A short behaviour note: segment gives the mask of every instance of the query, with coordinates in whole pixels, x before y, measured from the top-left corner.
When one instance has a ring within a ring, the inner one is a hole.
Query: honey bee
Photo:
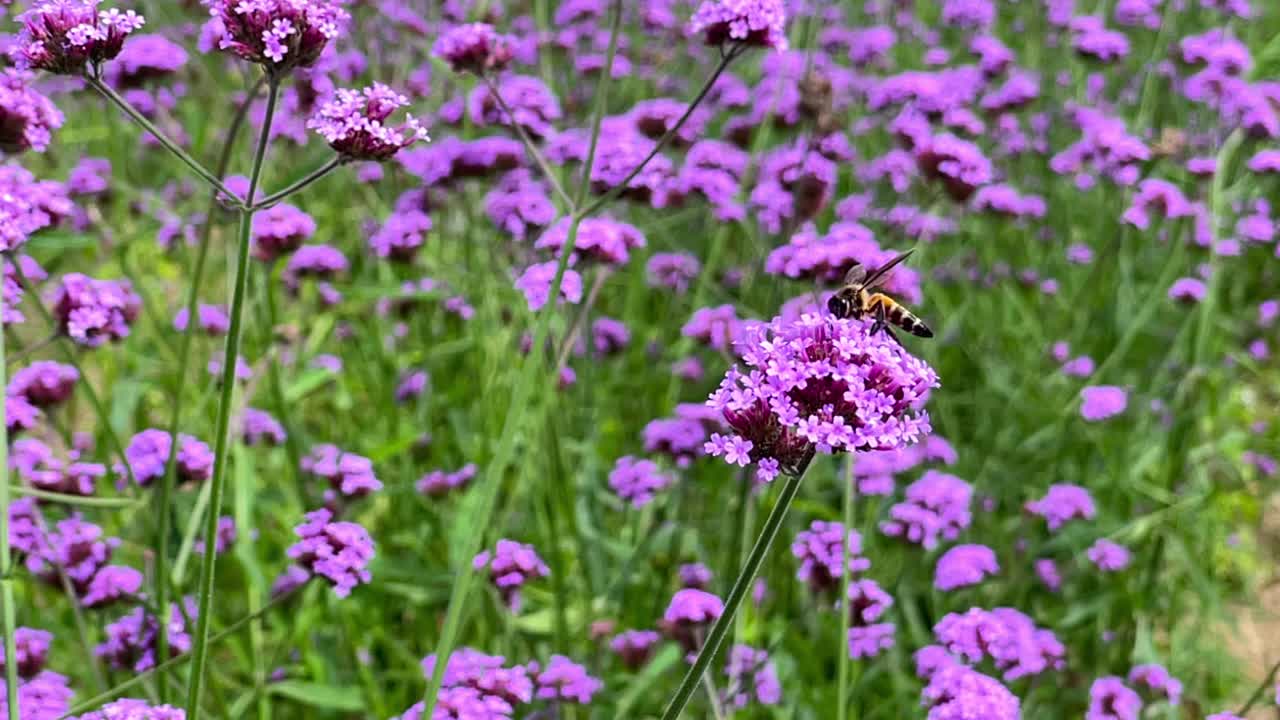
[[[932,330],[912,312],[884,293],[875,291],[885,280],[889,271],[908,257],[914,251],[908,250],[870,273],[861,265],[856,265],[848,271],[844,279],[844,285],[831,296],[827,304],[828,310],[837,318],[856,318],[871,317],[875,319],[871,331],[873,335],[883,330],[897,340],[889,325],[898,327],[916,336],[928,338],[933,336]]]
[[[1184,132],[1175,128],[1167,127],[1161,133],[1151,147],[1152,156],[1157,158],[1164,157],[1171,157],[1180,155],[1187,145],[1187,137]]]

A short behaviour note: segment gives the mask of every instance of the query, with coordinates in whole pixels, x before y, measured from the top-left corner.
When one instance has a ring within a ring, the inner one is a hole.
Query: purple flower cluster
[[[630,250],[646,246],[645,236],[639,229],[629,224],[606,218],[587,218],[580,223],[571,260],[576,264],[579,260],[617,266],[628,262]],[[568,234],[571,223],[570,219],[565,218],[553,225],[544,232],[535,245],[538,249],[551,249],[558,257],[568,240]]]
[[[306,457],[301,458],[300,463],[302,471],[328,482],[334,490],[349,498],[359,498],[382,489],[383,485],[374,474],[372,461],[363,456],[343,451],[333,444],[322,444],[313,447]]]
[[[860,579],[849,582],[847,606],[842,610],[850,615],[850,627],[847,639],[848,651],[851,659],[871,658],[894,646],[895,624],[881,621],[888,610],[894,603],[893,598],[872,579]]]
[[[167,705],[152,706],[143,700],[127,698],[113,701],[104,705],[99,709],[76,717],[69,720],[186,720],[186,715],[184,710]]]
[[[634,508],[640,508],[650,503],[656,494],[671,486],[676,480],[670,475],[662,472],[656,463],[650,460],[635,458],[631,456],[625,456],[618,459],[608,478],[609,487],[625,502]]]
[[[646,264],[646,277],[650,287],[669,289],[681,295],[687,292],[700,271],[701,265],[697,257],[686,253],[654,253]]]
[[[550,569],[537,554],[533,546],[506,539],[499,539],[493,551],[482,551],[473,560],[472,565],[476,570],[487,569],[491,581],[502,597],[504,603],[513,612],[519,612],[521,605],[520,588],[532,579],[547,577],[550,573]]]
[[[122,50],[126,37],[144,25],[144,18],[131,10],[123,12],[116,9],[100,10],[101,0],[39,0],[17,18],[22,26],[13,55],[21,65],[58,74],[78,75],[87,71],[91,65],[95,70],[104,62],[116,57]]]
[[[536,179],[526,168],[516,168],[505,174],[485,197],[485,212],[495,225],[518,240],[526,240],[555,221],[557,212],[544,183]]]
[[[738,643],[731,648],[725,670],[727,681],[724,701],[727,706],[741,710],[753,702],[766,706],[778,705],[781,701],[782,692],[776,669],[767,651]]]
[[[247,406],[242,413],[239,424],[241,438],[246,445],[252,446],[261,445],[278,446],[284,443],[286,439],[286,432],[282,424],[267,412]]]
[[[1146,689],[1151,695],[1163,697],[1171,705],[1179,705],[1184,687],[1180,681],[1171,675],[1166,668],[1158,664],[1144,664],[1133,667],[1130,671],[1128,677],[1128,683]]]
[[[975,665],[988,657],[998,670],[1002,671],[1007,682],[1063,667],[1065,648],[1052,631],[1037,627],[1029,617],[1014,608],[1001,607],[990,610],[973,608],[963,614],[949,613],[934,626],[934,634],[939,644],[954,657]]]
[[[106,475],[106,468],[103,464],[79,462],[80,452],[75,449],[69,450],[67,462],[55,455],[54,451],[42,442],[33,438],[24,438],[14,442],[10,452],[10,466],[16,470],[19,476],[38,489],[69,495],[90,496],[95,493],[96,482]]]
[[[34,74],[11,68],[0,71],[0,151],[12,155],[28,150],[43,152],[50,142],[52,131],[62,127],[64,116],[51,101],[32,87]]]
[[[9,384],[7,390],[8,395],[21,397],[35,407],[46,408],[62,404],[70,397],[79,379],[79,373],[74,366],[51,361],[36,361],[16,372]]]
[[[417,482],[416,486],[418,491],[429,496],[441,496],[466,487],[477,474],[478,470],[476,464],[472,463],[464,466],[458,470],[451,472],[440,470],[431,471],[421,477]]]
[[[1021,719],[1019,699],[998,681],[958,663],[947,663],[934,671],[929,677],[928,683],[922,693],[923,705],[929,708],[927,720],[967,720],[979,718],[986,720],[1017,720]]]
[[[133,436],[125,449],[125,460],[128,470],[119,465],[116,470],[118,475],[127,476],[131,470],[133,479],[142,487],[146,487],[164,475],[171,448],[171,437],[168,432],[154,428],[145,430]],[[203,482],[211,477],[213,472],[214,455],[206,443],[188,435],[180,434],[178,450],[176,454],[176,473],[180,482],[187,483]]]
[[[524,294],[530,311],[535,313],[547,304],[558,266],[558,261],[552,261],[530,265],[515,281],[514,287]],[[581,274],[567,267],[563,274],[559,291],[559,300],[576,304],[582,300],[583,290]]]
[[[425,242],[427,233],[433,228],[432,219],[424,212],[414,209],[404,209],[391,213],[381,227],[369,239],[369,246],[378,257],[398,262],[410,262]]]
[[[632,670],[640,668],[647,663],[652,656],[655,648],[661,637],[657,632],[649,630],[627,630],[613,637],[610,642],[610,648],[621,660],[625,666]]]
[[[107,640],[95,648],[95,654],[116,669],[142,673],[157,666],[157,640],[159,632],[159,619],[140,606],[104,628]],[[197,606],[194,598],[187,597],[182,609],[175,603],[170,606],[168,622],[168,633],[170,658],[191,650],[191,639],[187,631],[184,615],[194,621],[197,615]]]
[[[1122,545],[1106,539],[1099,539],[1086,552],[1087,558],[1103,572],[1119,572],[1128,566],[1131,560],[1131,552]]]
[[[1050,487],[1043,498],[1026,503],[1025,507],[1028,512],[1044,518],[1050,531],[1056,531],[1073,519],[1089,520],[1095,517],[1096,509],[1093,499],[1088,490],[1080,486],[1069,484],[1055,484]]]
[[[58,324],[58,330],[79,344],[91,348],[96,348],[109,341],[121,341],[129,335],[131,326],[141,311],[141,300],[133,291],[130,280],[98,280],[79,273],[68,273],[61,278],[51,300],[51,310]]]
[[[1126,409],[1128,400],[1126,391],[1122,388],[1115,386],[1086,386],[1081,391],[1081,404],[1080,413],[1084,420],[1091,422],[1102,421],[1123,413]]]
[[[1140,696],[1133,690],[1125,685],[1123,678],[1112,676],[1097,678],[1092,684],[1089,693],[1090,702],[1085,716],[1086,720],[1137,720],[1143,705]]]
[[[470,72],[480,75],[499,72],[509,64],[514,56],[511,39],[496,32],[492,26],[484,23],[472,23],[455,26],[439,36],[433,48],[433,54],[442,59],[456,72]]]
[[[349,522],[331,522],[332,514],[325,508],[306,513],[304,523],[294,530],[301,540],[287,550],[287,555],[301,567],[313,575],[325,578],[332,584],[338,597],[345,599],[358,584],[371,582],[371,574],[367,567],[374,555],[374,544],[367,531],[360,525]]]
[[[803,471],[814,452],[889,450],[913,443],[929,431],[928,415],[921,409],[931,389],[939,385],[934,371],[883,334],[870,334],[868,323],[807,314],[793,323],[777,318],[771,323],[746,329],[738,350],[749,370],[746,374],[733,367],[707,404],[721,412],[734,434],[726,436],[713,433],[705,448],[708,454],[722,456],[731,464],[757,463],[757,476],[766,482],[780,473],[794,474]]]
[[[828,592],[838,588],[846,570],[852,575],[870,569],[871,561],[861,556],[862,546],[861,535],[854,529],[846,529],[842,523],[814,520],[808,529],[799,533],[791,546],[792,554],[801,561],[796,577],[807,584],[816,593]]]
[[[894,505],[890,510],[890,519],[880,524],[881,532],[892,537],[900,537],[910,542],[919,544],[929,550],[934,549],[940,540],[954,540],[971,522],[972,487],[960,478],[930,469],[918,480],[906,488],[905,501]]]
[[[380,83],[360,90],[338,89],[333,99],[321,105],[317,112],[308,120],[307,127],[316,131],[347,161],[384,161],[411,144],[429,139],[425,128],[411,115],[397,128],[384,123],[396,109],[409,105],[409,99]]]
[[[270,73],[281,76],[293,69],[309,67],[317,63],[330,40],[336,38],[348,17],[339,0],[213,0],[208,4],[215,23],[219,25],[217,47],[250,62],[260,64]]]
[[[251,233],[254,257],[264,262],[272,262],[295,251],[307,240],[315,234],[317,227],[314,219],[307,213],[288,203],[282,203],[258,212],[254,215]]]
[[[77,515],[58,521],[55,528],[47,533],[36,531],[32,548],[25,561],[26,567],[33,575],[54,586],[61,586],[64,576],[84,607],[98,607],[107,605],[121,598],[135,595],[141,587],[142,579],[141,573],[129,567],[108,565],[114,549],[121,543],[118,538],[104,538],[101,527],[83,521]]]
[[[537,663],[530,663],[530,673],[534,675],[536,685],[535,698],[567,702],[574,702],[585,705],[590,703],[594,695],[604,687],[603,682],[589,674],[584,667],[561,655],[552,655],[546,667],[539,669]]]
[[[660,623],[660,627],[666,635],[677,642],[688,652],[695,652],[701,645],[705,633],[724,610],[723,602],[715,595],[698,589],[684,588],[676,592],[669,604]]]
[[[781,0],[703,0],[688,23],[688,34],[693,35],[702,35],[707,45],[720,45],[731,42],[786,51],[788,45],[785,31],[786,15],[784,4]]]
[[[939,558],[935,571],[934,586],[944,592],[979,584],[987,577],[999,573],[999,567],[994,550],[984,545],[972,544],[962,544],[951,548]]]

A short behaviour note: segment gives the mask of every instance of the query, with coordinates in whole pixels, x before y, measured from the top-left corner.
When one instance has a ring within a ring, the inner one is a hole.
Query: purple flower
[[[403,404],[419,397],[426,391],[429,381],[429,374],[422,370],[411,370],[402,374],[394,394],[395,402]]]
[[[936,547],[940,539],[954,540],[964,528],[968,527],[972,518],[970,510],[973,488],[959,477],[929,469],[919,480],[907,487],[904,502],[896,504],[890,509],[889,520],[881,523],[881,531],[891,537],[901,537],[909,542],[917,543],[930,551]]]
[[[8,395],[22,397],[33,406],[45,408],[61,404],[70,397],[79,378],[79,373],[74,366],[51,361],[36,361],[15,373],[7,389]]]
[[[887,611],[894,603],[893,598],[880,587],[874,580],[862,579],[850,582],[847,599],[847,608],[850,618],[850,628],[847,639],[849,654],[852,659],[872,658],[894,645],[895,624],[887,622],[880,622]]]
[[[181,46],[160,35],[143,35],[136,38],[126,45],[118,57],[104,68],[105,79],[113,86],[119,88],[136,88],[142,86],[146,81],[165,77],[176,73],[186,64],[188,57],[186,50]]]
[[[236,542],[237,536],[237,528],[233,517],[227,516],[218,517],[215,545],[215,554],[222,554]],[[203,537],[195,540],[193,549],[196,554],[203,555],[206,549]]]
[[[562,117],[562,109],[554,93],[538,78],[525,75],[503,75],[498,82],[498,93],[514,115],[514,122],[519,125],[531,136],[537,140],[553,134],[553,123]],[[488,87],[482,84],[473,89],[467,100],[468,114],[473,122],[479,126],[512,124],[512,119],[492,96]]]
[[[41,153],[47,148],[52,132],[62,126],[64,117],[52,101],[30,86],[35,76],[28,72],[10,68],[0,71],[0,151],[14,155],[29,149]]]
[[[675,479],[671,476],[660,471],[659,467],[653,461],[625,456],[618,459],[608,478],[609,487],[624,501],[628,503],[634,508],[640,508],[650,503],[655,495],[673,484]]]
[[[628,262],[630,249],[646,246],[645,236],[639,229],[629,224],[602,217],[585,219],[580,224],[571,260],[575,265],[578,260],[592,261],[615,266]],[[566,243],[571,220],[566,218],[548,228],[534,246],[540,249],[551,249],[558,257]]]
[[[685,253],[654,253],[646,264],[646,277],[650,287],[670,289],[680,295],[687,292],[693,280],[698,276],[701,266],[696,256]]]
[[[398,262],[410,262],[425,242],[427,233],[432,229],[433,225],[431,218],[421,210],[411,209],[403,211],[397,211],[390,214],[382,226],[369,239],[369,246],[378,257]]]
[[[1168,291],[1168,298],[1186,304],[1196,304],[1203,300],[1207,292],[1207,288],[1204,282],[1197,278],[1184,277],[1176,280],[1170,287]]]
[[[994,550],[984,545],[974,544],[962,544],[951,548],[939,558],[935,571],[934,586],[944,592],[980,584],[986,577],[999,573],[999,567]]]
[[[304,242],[313,236],[317,228],[315,221],[309,214],[288,203],[282,203],[258,212],[254,215],[252,229],[253,251],[254,257],[264,262],[273,262],[281,257],[297,250]]]
[[[278,446],[284,443],[286,439],[286,432],[283,426],[271,415],[265,411],[250,407],[246,407],[241,416],[239,425],[241,438],[246,445],[253,446],[264,444],[270,446]]]
[[[120,699],[103,705],[100,709],[78,716],[71,720],[186,720],[186,715],[184,710],[167,705],[152,706],[145,701],[137,699]]]
[[[96,70],[102,63],[115,57],[121,52],[126,37],[146,23],[144,18],[131,10],[121,12],[116,9],[98,10],[101,0],[39,0],[16,19],[23,24],[13,53],[19,65],[58,74],[78,75],[85,72],[87,63]]]
[[[531,702],[534,695],[534,684],[528,667],[520,665],[505,667],[505,657],[491,656],[469,648],[461,648],[449,656],[443,675],[442,694],[436,717],[460,720],[509,720],[514,706]],[[436,655],[430,655],[422,661],[423,676],[430,678],[435,669]],[[439,714],[442,706],[445,713]]]
[[[721,411],[734,434],[726,438],[714,433],[706,448],[708,453],[738,464],[769,459],[777,463],[775,470],[792,475],[803,470],[815,450],[824,452],[886,450],[912,444],[929,431],[928,416],[921,408],[938,379],[934,371],[883,334],[871,335],[867,323],[824,316],[806,315],[791,323],[776,317],[771,324],[748,327],[736,348],[750,370],[746,374],[732,367],[718,390],[709,398],[708,405]]]
[[[678,569],[678,576],[682,587],[702,590],[706,590],[711,584],[713,577],[712,571],[704,563],[690,563],[681,565]]]
[[[394,127],[384,123],[395,110],[409,105],[408,98],[397,93],[384,84],[377,83],[361,90],[338,89],[333,99],[323,104],[307,122],[307,127],[316,130],[345,161],[385,161],[402,149],[416,142],[429,140],[426,129],[410,114],[402,125]]]
[[[95,648],[95,655],[103,659],[113,668],[141,673],[157,666],[156,647],[160,621],[140,606],[104,628],[107,640]],[[187,632],[183,610],[175,603],[169,607],[168,632],[170,657],[175,657],[191,650],[191,639]],[[193,597],[184,598],[185,615],[195,621],[198,607]]]
[[[197,307],[198,326],[202,332],[211,337],[223,336],[229,331],[230,323],[226,308],[224,306],[199,303]],[[189,322],[189,311],[184,307],[174,316],[173,327],[180,332],[186,332]]]
[[[1090,704],[1085,716],[1086,720],[1137,720],[1142,707],[1141,699],[1136,692],[1124,685],[1123,679],[1115,676],[1097,678],[1090,687]]]
[[[447,472],[440,470],[431,471],[420,478],[416,485],[418,491],[429,496],[442,496],[452,491],[466,487],[478,472],[477,466],[472,462],[453,472]]]
[[[530,311],[535,313],[547,304],[558,265],[558,261],[552,261],[530,265],[515,282],[515,288],[524,294]],[[583,289],[581,275],[572,269],[566,268],[563,275],[560,288],[560,300],[576,304],[581,301]]]
[[[695,311],[689,321],[682,327],[681,334],[698,340],[717,351],[728,351],[732,344],[737,342],[743,333],[744,323],[739,319],[733,306],[726,304],[715,307],[701,308]]]
[[[374,474],[372,461],[365,457],[352,453],[346,452],[331,444],[322,444],[313,447],[307,456],[300,459],[301,470],[316,477],[328,481],[332,487],[346,497],[354,498],[363,497],[382,488],[382,484]]]
[[[955,656],[975,665],[988,656],[995,666],[1003,672],[1006,682],[1062,667],[1065,648],[1050,630],[1038,628],[1028,616],[1013,608],[1001,607],[989,610],[974,608],[962,614],[950,613],[935,625],[934,633],[940,645]]]
[[[676,592],[664,614],[660,626],[664,633],[680,644],[688,652],[694,652],[700,647],[704,635],[714,621],[720,617],[724,609],[723,603],[716,595],[697,589],[685,588]]]
[[[333,514],[323,508],[306,514],[304,523],[294,530],[301,540],[287,550],[287,555],[303,568],[330,581],[338,597],[345,599],[358,584],[371,582],[371,574],[367,568],[374,555],[374,544],[366,530],[360,525],[349,522],[330,522]]]
[[[1249,170],[1255,173],[1261,174],[1266,173],[1280,173],[1280,150],[1273,150],[1269,149],[1260,151],[1251,157],[1247,165]]]
[[[78,344],[94,349],[109,341],[120,341],[129,335],[131,325],[140,313],[142,300],[133,292],[131,283],[127,280],[98,280],[79,273],[68,273],[61,278],[51,301],[51,310],[58,324],[58,329]]]
[[[55,720],[64,716],[69,708],[74,693],[68,685],[68,679],[63,675],[47,670],[39,673],[28,679],[19,681],[17,692],[17,702],[22,720]],[[8,708],[6,688],[0,683],[0,708]]]
[[[791,546],[792,554],[801,561],[796,577],[810,586],[815,593],[824,593],[838,588],[846,567],[851,574],[868,570],[871,565],[870,560],[861,556],[861,535],[854,529],[845,530],[843,523],[814,520],[808,529],[799,533]]]
[[[98,608],[107,606],[125,598],[135,598],[143,585],[143,574],[136,569],[126,566],[111,565],[103,567],[96,572],[90,581],[81,598],[81,604],[87,608]]]
[[[1123,214],[1124,221],[1143,230],[1148,229],[1150,225],[1150,214],[1153,209],[1168,219],[1190,217],[1193,213],[1192,205],[1177,187],[1166,181],[1150,177],[1140,183],[1129,208]]]
[[[513,58],[512,39],[496,32],[492,26],[484,23],[472,23],[452,27],[438,37],[433,48],[433,54],[442,59],[456,72],[470,72],[480,75],[499,72],[507,66]]]
[[[959,664],[948,664],[933,673],[922,693],[922,704],[929,708],[927,720],[967,720],[979,718],[983,720],[1017,720],[1021,719],[1019,699],[997,680]]]
[[[36,504],[34,498],[16,498],[11,502],[8,512],[9,534],[10,546],[14,552],[28,554],[39,552],[43,539],[43,533],[40,527]]]
[[[1086,386],[1081,391],[1082,402],[1080,411],[1081,415],[1086,421],[1093,422],[1105,420],[1124,412],[1127,406],[1127,394],[1124,389],[1116,386]]]
[[[1042,218],[1046,211],[1046,203],[1042,197],[1034,195],[1022,195],[1014,188],[1004,185],[988,185],[977,190],[971,202],[973,209],[1011,217]]]
[[[1073,37],[1071,46],[1082,57],[1094,59],[1104,63],[1109,63],[1123,58],[1128,55],[1130,48],[1129,40],[1123,33],[1106,28],[1102,20],[1095,16],[1078,16],[1072,22]]]
[[[979,187],[990,183],[994,180],[993,170],[990,162],[976,145],[949,134],[932,136],[915,148],[915,158],[922,174],[929,178],[939,180],[948,194],[957,202],[966,202]]]
[[[262,65],[271,75],[282,76],[296,67],[310,67],[317,62],[329,41],[337,37],[341,25],[350,17],[341,6],[341,0],[211,0],[210,11],[216,23],[220,22],[223,30],[217,47],[248,61]]]
[[[1215,713],[1207,716],[1205,720],[1246,720],[1246,719],[1228,712],[1224,712],[1222,713]]]
[[[780,50],[786,50],[788,46],[785,29],[786,15],[783,0],[703,0],[690,20],[686,30],[690,36],[702,34],[706,44],[716,46],[731,42]]]
[[[613,637],[610,643],[610,649],[619,656],[625,666],[632,670],[638,669],[647,663],[652,656],[654,648],[660,640],[660,636],[657,632],[648,630],[627,630]]]
[[[570,701],[585,705],[590,703],[593,696],[604,687],[603,682],[587,673],[586,668],[561,655],[552,655],[546,667],[539,672],[534,665],[536,686],[535,697],[543,699]]]
[[[942,9],[942,22],[950,26],[977,30],[985,29],[994,23],[996,10],[991,0],[945,0]]]
[[[17,627],[14,636],[14,641],[16,648],[16,671],[19,677],[25,680],[39,673],[46,664],[50,643],[53,637],[50,632],[23,627]],[[6,668],[7,661],[2,648],[0,648],[0,670]]]
[[[774,664],[770,659],[767,651],[742,644],[736,644],[731,648],[725,670],[727,678],[724,701],[727,706],[738,709],[744,709],[753,701],[766,706],[778,705],[781,701],[781,687]]]
[[[489,218],[501,229],[509,233],[517,240],[525,240],[551,224],[556,218],[557,211],[548,194],[545,184],[535,179],[526,168],[517,168],[505,174],[485,197],[485,211]]]
[[[147,429],[133,436],[125,450],[125,460],[137,484],[142,487],[146,487],[163,476],[171,447],[171,436],[165,431],[157,429]],[[212,477],[214,455],[206,444],[191,436],[180,433],[178,451],[176,455],[176,474],[181,482],[201,482]],[[129,474],[123,467],[117,466],[116,473],[123,476]]]
[[[487,568],[490,580],[502,597],[503,601],[512,612],[519,612],[521,604],[520,588],[527,582],[533,579],[549,576],[550,569],[537,554],[533,546],[506,539],[500,539],[492,552],[486,550],[478,554],[473,560],[473,567],[478,570]]]
[[[308,570],[297,565],[291,565],[277,577],[271,588],[270,595],[273,599],[292,593],[311,579],[312,575]]]
[[[32,574],[53,585],[61,584],[61,576],[65,576],[79,595],[83,595],[95,575],[110,561],[113,551],[120,543],[119,538],[104,538],[102,529],[98,526],[81,520],[79,516],[72,516],[59,521],[53,530],[37,535],[36,546],[26,559],[26,567]]]
[[[1123,546],[1106,539],[1098,539],[1087,551],[1087,556],[1090,561],[1101,570],[1105,572],[1117,572],[1127,567],[1131,559],[1131,552]]]
[[[1128,682],[1133,685],[1145,688],[1154,694],[1162,696],[1172,705],[1179,705],[1183,689],[1182,683],[1171,675],[1164,667],[1158,664],[1145,664],[1133,667],[1128,676]]]
[[[42,414],[39,409],[27,401],[25,397],[5,394],[5,413],[6,427],[11,436],[19,432],[34,428]]]
[[[1053,484],[1042,499],[1027,502],[1025,507],[1028,512],[1045,518],[1049,531],[1056,531],[1073,519],[1089,520],[1096,516],[1096,507],[1088,490],[1080,486],[1069,484]]]
[[[1062,580],[1056,564],[1052,559],[1039,559],[1035,561],[1034,567],[1036,575],[1050,592],[1056,592],[1061,588]]]

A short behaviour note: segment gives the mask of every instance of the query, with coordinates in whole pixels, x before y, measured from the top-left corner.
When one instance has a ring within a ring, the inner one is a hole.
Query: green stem
[[[266,359],[274,409],[285,432],[285,448],[290,464],[290,475],[294,486],[298,489],[301,501],[305,504],[305,495],[297,481],[301,466],[301,452],[295,426],[290,420],[280,368],[281,362],[277,353],[269,353]],[[264,290],[267,315],[266,331],[267,347],[271,348],[275,341],[275,329],[279,323],[278,305],[276,300],[274,270],[274,265],[270,265],[264,275]]]
[[[724,610],[713,626],[694,663],[685,675],[677,691],[661,716],[661,720],[677,720],[680,716],[732,625],[737,612],[784,521],[812,459],[811,454],[798,474],[788,477],[777,501],[766,520],[762,529],[725,602]]]
[[[300,191],[329,174],[333,170],[344,164],[344,158],[340,155],[336,154],[325,163],[298,180],[292,183],[283,189],[274,193],[259,201],[252,204],[251,209],[255,212],[268,208],[282,201],[288,197]]]
[[[576,244],[581,217],[576,214],[571,220],[566,240],[549,293],[550,300],[539,312],[531,353],[526,356],[506,414],[498,446],[480,487],[476,517],[481,528],[487,527],[493,514],[498,493],[505,475],[515,458],[517,434],[522,428],[533,387],[541,384],[537,378],[542,365],[540,348],[544,347],[565,271]],[[485,532],[471,531],[466,534],[464,550],[460,556],[465,563],[452,591],[443,626],[434,654],[438,660],[425,690],[422,717],[429,718],[433,715],[448,659],[455,647],[476,575],[469,559],[476,555],[485,539]],[[616,52],[620,26],[621,0],[615,0],[610,43],[605,68],[598,87],[595,117],[590,147],[584,168],[583,185],[578,192],[582,196],[594,159],[604,108],[604,97]]]
[[[66,720],[72,716],[94,709],[120,695],[128,690],[146,682],[155,674],[164,674],[185,663],[193,657],[189,654],[181,654],[157,665],[146,671],[135,675],[106,691],[84,701],[69,709],[59,720]],[[231,636],[244,627],[264,616],[267,612],[300,593],[305,584],[289,592],[275,597],[256,611],[242,617],[224,629],[208,638],[208,644],[215,644]]]
[[[491,96],[511,121],[511,125],[530,156],[551,185],[555,193],[565,205],[569,213],[576,211],[576,205],[564,189],[553,169],[521,124],[515,120],[515,116],[501,95],[498,87],[492,75],[486,73],[481,76],[488,87]]]
[[[219,515],[227,476],[229,429],[236,380],[235,375],[236,360],[239,356],[242,334],[242,324],[250,264],[250,250],[253,209],[241,210],[235,282],[230,313],[230,327],[224,351],[223,373],[216,424],[214,463],[210,504],[207,514],[204,539],[206,550],[201,565],[196,633],[193,639],[193,658],[186,709],[189,720],[198,720],[207,654],[217,553],[212,551],[216,546]],[[268,91],[265,115],[253,160],[247,197],[255,196],[268,147],[279,87],[279,80],[272,76],[268,81]]]
[[[211,193],[191,276],[191,283],[186,300],[187,322],[179,351],[177,383],[173,393],[169,426],[170,448],[156,503],[159,516],[159,527],[154,550],[156,560],[154,585],[157,605],[161,608],[168,608],[171,583],[168,546],[172,527],[171,497],[175,481],[178,431],[181,420],[185,385],[198,316],[198,301],[211,240],[213,223],[218,204],[219,193],[215,188]],[[228,129],[216,166],[216,175],[220,179],[226,175],[235,143],[251,105],[263,82],[261,78],[252,88],[237,110]],[[166,659],[169,655],[169,624],[161,621],[158,625],[157,656]],[[169,700],[169,677],[162,673],[157,680],[157,691],[162,703]]]
[[[9,660],[5,665],[5,682],[8,713],[8,720],[20,720],[15,637],[16,624],[9,528],[10,496],[8,472],[8,441],[7,424],[0,431],[0,621],[3,632],[4,657]],[[5,355],[5,328],[0,326],[0,388],[7,386]],[[0,264],[11,262],[7,252],[0,260]],[[13,264],[16,269],[18,264],[15,258]]]
[[[1277,673],[1280,672],[1280,660],[1270,668],[1269,672],[1244,705],[1236,714],[1242,717],[1247,717],[1252,708],[1273,685],[1276,679]]]
[[[728,67],[732,61],[744,53],[746,46],[735,44],[728,53],[724,54],[721,61],[707,80],[697,95],[677,122],[663,134],[646,158],[642,161],[622,180],[589,205],[577,212],[575,216],[583,218],[588,217],[605,205],[611,202],[627,189],[628,183],[642,171],[652,159],[668,145],[690,117],[699,104],[703,101],[718,79]],[[589,173],[586,178],[589,182]]]
[[[163,146],[209,184],[225,195],[238,208],[243,209],[245,205],[236,194],[226,187],[222,180],[166,135],[111,87],[92,75],[85,75],[86,82],[115,105],[141,127],[150,134]]]
[[[146,501],[142,499],[116,498],[104,498],[66,494],[42,490],[24,486],[13,485],[8,488],[9,492],[19,495],[32,497],[42,500],[74,506],[85,507],[117,509],[134,507]]]
[[[853,527],[854,494],[856,455],[850,455],[848,459],[848,473],[842,486],[843,492],[842,514],[843,520],[841,560],[841,572],[840,595],[836,605],[841,617],[840,633],[837,644],[838,660],[837,720],[845,720],[848,716],[848,694],[850,659],[848,645],[848,636],[851,622],[848,599],[851,571],[848,560],[849,554],[848,541],[849,533]]]

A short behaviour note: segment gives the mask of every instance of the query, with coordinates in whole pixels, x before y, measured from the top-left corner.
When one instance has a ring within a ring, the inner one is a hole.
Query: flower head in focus
[[[869,323],[825,315],[806,315],[790,323],[781,318],[745,329],[736,347],[749,370],[730,369],[718,390],[711,395],[708,405],[719,410],[733,432],[727,435],[713,434],[705,447],[708,454],[724,457],[727,462],[743,466],[756,461],[758,478],[768,481],[780,473],[799,474],[815,452],[890,450],[914,443],[930,431],[927,413],[922,408],[930,390],[938,385],[936,372],[883,334],[870,334]]]
[[[702,35],[706,44],[718,46],[728,42],[733,42],[785,51],[788,46],[785,30],[786,14],[783,0],[704,0],[689,21],[688,30],[689,35]]]
[[[217,47],[248,61],[262,65],[272,75],[281,76],[295,68],[312,66],[318,61],[329,41],[337,37],[349,15],[341,6],[341,0],[211,0],[209,13],[223,26]]]
[[[167,705],[152,706],[143,700],[126,698],[113,701],[104,705],[100,709],[75,717],[70,720],[186,720],[186,715],[184,710]]]
[[[532,545],[519,543],[508,539],[502,539],[497,542],[494,551],[483,551],[473,559],[473,567],[478,570],[487,569],[492,583],[498,590],[508,608],[517,613],[521,606],[520,588],[531,579],[545,577],[550,574],[550,569],[537,554]]]
[[[332,515],[327,509],[320,509],[306,514],[304,523],[294,530],[301,540],[287,550],[287,555],[303,568],[330,581],[338,598],[346,597],[359,584],[371,582],[371,574],[367,568],[374,555],[374,544],[367,531],[360,525],[349,522],[331,522]]]
[[[410,114],[398,128],[384,123],[395,110],[409,105],[408,98],[397,93],[384,84],[376,83],[360,90],[338,89],[333,99],[323,104],[307,122],[307,127],[316,130],[345,161],[385,161],[402,149],[416,142],[429,140],[426,129]]]
[[[111,341],[121,341],[130,334],[130,327],[141,311],[141,301],[128,280],[100,280],[78,273],[68,273],[62,277],[53,294],[51,310],[58,324],[58,330],[79,344],[92,349]]]
[[[126,37],[144,25],[144,18],[131,10],[123,12],[116,9],[100,10],[101,0],[39,0],[16,19],[22,24],[15,50],[17,62],[23,66],[57,74],[80,75],[91,66],[95,74],[102,63],[115,57],[121,52]]]

